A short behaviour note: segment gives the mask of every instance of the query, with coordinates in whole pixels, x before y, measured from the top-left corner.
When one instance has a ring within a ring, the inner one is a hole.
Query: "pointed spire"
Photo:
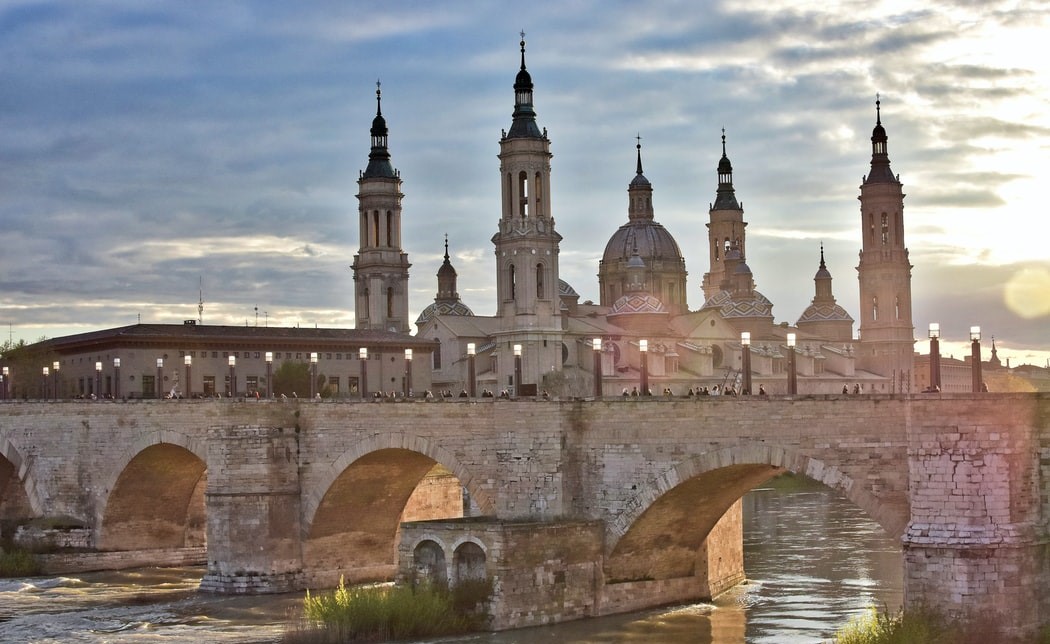
[[[896,182],[897,180],[890,167],[887,146],[888,137],[886,131],[881,122],[881,96],[876,94],[876,124],[871,135],[872,149],[871,169],[864,183],[875,183]]]
[[[506,138],[544,138],[535,121],[535,112],[533,106],[533,83],[525,63],[525,32],[522,30],[520,43],[521,53],[521,65],[514,84],[515,98],[515,105],[511,130],[506,134]]]
[[[437,273],[438,283],[438,291],[435,301],[450,300],[458,300],[457,285],[457,274],[451,263],[448,248],[448,235],[446,232],[444,242],[444,260]]]
[[[378,177],[387,178],[396,178],[396,173],[390,162],[391,157],[388,148],[388,130],[386,122],[381,112],[381,82],[377,78],[376,85],[376,91],[377,111],[370,130],[371,138],[371,151],[369,155],[369,163],[361,177],[362,179]]]
[[[823,243],[821,241],[820,246],[820,261],[819,268],[826,270],[826,267],[824,253]]]
[[[732,176],[733,169],[726,152],[726,131],[723,126],[721,139],[722,145],[722,156],[718,165],[717,171],[718,175],[718,185],[715,202],[712,208],[714,210],[738,210],[741,208],[736,199]]]
[[[642,164],[640,152],[641,148],[640,141],[640,132],[636,137],[637,143],[636,147],[637,151],[637,162],[636,175],[642,175],[643,173]]]

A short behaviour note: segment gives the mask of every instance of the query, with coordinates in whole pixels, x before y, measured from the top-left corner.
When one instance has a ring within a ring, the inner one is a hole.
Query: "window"
[[[330,394],[334,396],[339,394],[340,390],[340,378],[337,376],[329,376],[327,379],[327,388]]]
[[[432,364],[434,370],[439,370],[442,368],[441,353],[441,347],[440,342],[436,337],[434,341],[438,343],[438,345],[432,353]]]
[[[515,267],[512,263],[509,270],[510,290],[510,299],[515,301],[516,297],[516,274]]]
[[[380,229],[379,212],[374,210],[373,215],[373,246],[378,247],[380,244]]]
[[[259,390],[258,376],[246,376],[246,392],[250,395]]]
[[[525,218],[529,216],[528,207],[528,184],[527,175],[524,171],[519,174],[519,182],[518,180],[520,199],[519,204],[519,213],[520,217]]]
[[[391,319],[394,315],[394,291],[392,287],[388,287],[387,292],[387,317]]]
[[[212,351],[212,356],[211,356],[213,359],[218,358],[218,352],[216,351]]]
[[[260,353],[259,351],[255,351],[254,353],[254,357],[255,359],[259,359],[260,357]]]
[[[336,353],[335,355],[335,359],[338,360],[342,360],[343,358],[343,354],[341,353]]]
[[[877,322],[878,318],[878,302],[877,297],[872,297],[872,320]]]
[[[215,385],[215,375],[208,375],[203,377],[203,394],[206,396],[214,396],[216,392]]]
[[[882,244],[888,244],[888,230],[889,230],[887,218],[887,214],[884,212],[881,216],[881,238]]]
[[[544,268],[542,264],[536,264],[536,297],[540,299],[544,298]]]

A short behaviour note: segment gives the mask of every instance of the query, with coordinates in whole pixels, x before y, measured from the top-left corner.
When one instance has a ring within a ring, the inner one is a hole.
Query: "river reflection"
[[[899,544],[890,538],[857,507],[827,488],[802,477],[784,476],[744,497],[745,567],[750,581],[720,596],[714,602],[621,615],[538,628],[437,640],[432,642],[490,644],[652,642],[707,644],[823,642],[849,619],[873,604],[894,611],[901,604],[902,568]],[[203,568],[179,568],[84,574],[68,577],[0,580],[0,642],[35,642],[132,643],[161,641],[173,644],[279,642],[289,616],[301,602],[301,594],[257,597],[226,597],[195,593]]]

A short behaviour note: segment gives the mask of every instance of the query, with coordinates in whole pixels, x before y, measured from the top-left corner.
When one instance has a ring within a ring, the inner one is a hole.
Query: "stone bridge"
[[[26,543],[81,546],[65,565],[103,567],[207,561],[202,589],[218,592],[272,592],[331,586],[340,578],[361,581],[429,573],[453,581],[480,575],[494,579],[493,628],[506,628],[617,612],[715,595],[743,578],[739,500],[748,490],[787,470],[837,488],[903,544],[906,603],[999,616],[1005,633],[1026,634],[1039,626],[1050,576],[1047,536],[1050,466],[1050,394],[941,394],[548,401],[311,402],[266,401],[14,402],[0,405],[0,530]]]

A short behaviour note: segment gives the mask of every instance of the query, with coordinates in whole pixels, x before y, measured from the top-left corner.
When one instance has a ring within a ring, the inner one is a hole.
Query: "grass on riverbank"
[[[872,608],[862,616],[852,620],[836,634],[834,644],[988,644],[992,642],[1002,642],[995,634],[994,625],[980,620],[951,620],[933,611],[926,609],[918,609],[891,615]],[[1050,628],[1043,628],[1032,644],[1050,644]]]
[[[20,548],[4,548],[0,550],[0,577],[26,577],[38,575],[40,572],[40,567],[39,563],[32,553]]]
[[[346,587],[342,581],[334,592],[317,595],[308,592],[303,604],[303,615],[295,630],[285,634],[284,644],[325,644],[339,642],[379,642],[402,639],[458,634],[479,630],[484,627],[488,617],[483,608],[491,592],[491,581],[483,580],[462,583],[451,589],[430,585],[366,586]]]

